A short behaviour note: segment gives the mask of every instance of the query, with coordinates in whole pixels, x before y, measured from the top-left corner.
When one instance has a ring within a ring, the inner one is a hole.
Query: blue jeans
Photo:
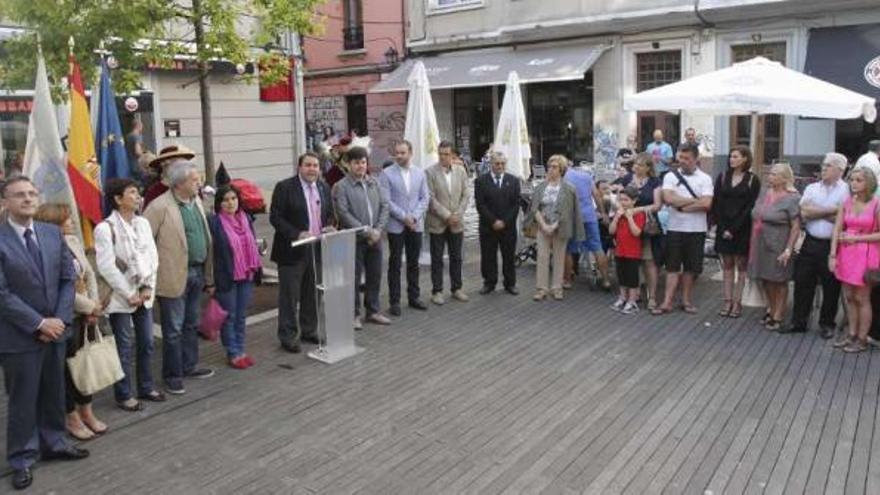
[[[151,367],[151,359],[153,352],[152,324],[153,326],[152,310],[141,306],[133,313],[113,313],[108,316],[115,338],[117,349],[123,370],[125,374],[124,378],[114,385],[114,395],[117,402],[123,402],[132,398],[131,385],[131,369],[134,364],[132,348],[136,345],[137,369],[136,375],[138,396],[144,396],[149,394],[154,390],[154,386]]]
[[[204,270],[202,265],[189,267],[184,293],[179,298],[169,298],[159,297],[163,343],[163,353],[162,374],[165,385],[176,390],[183,387],[182,379],[186,375],[193,372],[198,362],[198,337],[197,333],[200,320],[200,301],[202,292],[204,288]]]
[[[230,290],[223,292],[216,292],[214,297],[223,308],[229,313],[221,329],[221,339],[229,359],[244,355],[244,349],[246,310],[250,303],[254,284],[250,281],[236,281]]]

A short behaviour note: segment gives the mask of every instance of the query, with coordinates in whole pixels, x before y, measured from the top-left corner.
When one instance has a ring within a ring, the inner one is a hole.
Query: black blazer
[[[271,260],[280,265],[291,265],[296,263],[307,254],[307,245],[296,248],[290,247],[291,242],[297,240],[301,232],[309,230],[308,204],[298,175],[276,184],[273,194],[270,212],[270,222],[275,230],[271,256]],[[330,226],[333,222],[334,217],[330,189],[324,181],[320,180],[316,183],[320,195],[321,209],[321,222],[324,227]]]
[[[516,220],[520,210],[520,201],[521,195],[519,179],[511,174],[505,173],[502,177],[502,185],[500,189],[496,184],[492,173],[482,175],[475,180],[474,196],[479,216],[479,225],[482,230],[491,229],[494,222],[499,219],[505,223],[505,230],[515,228]]]

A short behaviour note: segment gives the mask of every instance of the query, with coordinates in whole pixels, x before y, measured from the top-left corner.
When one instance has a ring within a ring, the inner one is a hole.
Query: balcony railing
[[[344,50],[358,50],[364,48],[364,35],[363,26],[357,25],[359,26],[351,26],[343,29],[343,34]]]

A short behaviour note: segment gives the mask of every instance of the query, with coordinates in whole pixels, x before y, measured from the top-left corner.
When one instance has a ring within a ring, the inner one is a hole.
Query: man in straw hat
[[[164,147],[161,151],[159,155],[149,162],[148,167],[154,174],[154,182],[146,186],[143,206],[144,210],[155,199],[169,190],[168,181],[166,175],[167,167],[174,159],[181,158],[187,160],[192,160],[195,155],[193,151],[182,145],[175,144]]]

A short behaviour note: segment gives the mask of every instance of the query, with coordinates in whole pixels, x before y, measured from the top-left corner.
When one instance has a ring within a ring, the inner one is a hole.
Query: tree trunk
[[[205,170],[205,184],[214,186],[215,171],[214,164],[212,118],[212,111],[208,78],[209,68],[207,61],[199,60],[198,65],[198,74],[202,128],[203,157]],[[197,52],[201,53],[204,41],[204,30],[202,14],[200,6],[202,0],[192,0],[193,20]]]

